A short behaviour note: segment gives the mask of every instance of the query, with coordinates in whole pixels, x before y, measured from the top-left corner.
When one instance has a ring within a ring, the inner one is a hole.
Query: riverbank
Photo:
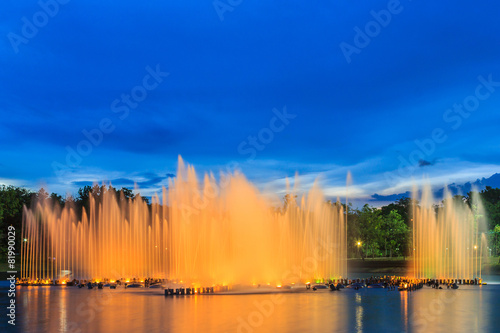
[[[411,262],[409,259],[399,258],[365,258],[364,260],[360,259],[348,259],[348,270],[350,277],[358,273],[382,274],[405,275],[407,274],[409,266]]]
[[[348,267],[349,275],[357,274],[355,273],[385,274],[404,275],[411,274],[412,270],[412,260],[406,257],[406,261],[403,257],[395,257],[393,258],[365,258],[364,260],[360,259],[348,259]],[[489,257],[487,261],[482,264],[482,274],[500,275],[500,268],[499,257]]]
[[[7,259],[3,260],[2,258],[2,262],[0,264],[0,281],[6,281],[12,274],[6,273],[9,271],[15,271],[18,273],[13,275],[16,275],[16,277],[20,277],[20,264],[18,263],[15,264],[14,269],[12,269],[10,268],[8,262],[7,264]]]

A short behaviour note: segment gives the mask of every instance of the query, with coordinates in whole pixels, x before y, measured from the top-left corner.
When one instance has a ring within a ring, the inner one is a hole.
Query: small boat
[[[124,287],[129,288],[139,288],[143,287],[143,285],[139,283],[132,283],[128,284]]]
[[[148,287],[151,288],[160,288],[162,287],[160,283],[154,283],[156,284],[152,284]]]

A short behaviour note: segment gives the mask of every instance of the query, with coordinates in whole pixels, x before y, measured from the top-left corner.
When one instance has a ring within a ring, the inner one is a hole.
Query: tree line
[[[367,258],[400,256],[407,257],[412,253],[412,205],[419,205],[419,201],[406,197],[379,208],[372,207],[367,204],[360,209],[349,209],[347,214],[348,220],[348,256],[353,257]],[[477,192],[470,192],[466,195],[456,195],[451,198],[443,200],[438,204],[433,205],[436,213],[440,210],[445,209],[448,204],[461,205],[467,205],[477,217],[480,216],[472,200],[474,194],[478,195],[484,207],[484,217],[487,221],[486,230],[480,230],[486,233],[488,241],[488,246],[491,250],[491,255],[500,256],[500,189],[486,186],[484,190]]]
[[[347,219],[347,229],[348,257],[367,258],[400,256],[405,257],[410,256],[412,244],[411,214],[412,204],[420,204],[413,199],[406,197],[379,208],[366,204],[361,208],[353,208],[351,203],[347,206],[343,204]],[[87,186],[80,188],[75,196],[69,195],[65,197],[55,193],[50,194],[43,188],[36,192],[21,187],[0,185],[0,255],[5,255],[7,248],[7,228],[12,224],[16,229],[17,244],[20,244],[22,222],[23,206],[30,207],[35,202],[42,200],[49,200],[55,205],[64,206],[68,204],[75,208],[76,212],[80,212],[84,209],[89,211],[89,203],[91,195],[99,199],[106,191],[115,194],[117,200],[143,200],[150,206],[148,198],[140,196],[140,193],[134,194],[132,189],[123,187],[119,189],[109,186],[101,185]],[[488,224],[487,229],[488,241],[493,255],[498,256],[500,252],[500,189],[487,187],[478,194],[483,203]],[[472,192],[464,196],[455,195],[451,200],[455,200],[465,205],[472,206]],[[444,199],[440,204],[435,205],[436,212],[444,207],[449,203]],[[290,200],[290,195],[286,195],[284,199],[284,209]],[[327,202],[334,205],[339,203]]]

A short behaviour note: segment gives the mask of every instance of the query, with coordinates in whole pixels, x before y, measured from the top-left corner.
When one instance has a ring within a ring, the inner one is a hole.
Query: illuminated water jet
[[[434,201],[430,186],[426,186],[422,192],[420,205],[413,205],[413,261],[410,268],[413,272],[415,278],[448,279],[468,279],[481,278],[482,272],[481,268],[482,258],[487,252],[486,230],[484,209],[476,193],[472,192],[471,205],[466,204],[461,196],[453,197],[449,192],[445,192],[443,207],[437,207],[433,205]],[[419,197],[414,190],[414,198]]]
[[[219,183],[211,173],[204,176],[203,182],[199,184],[194,168],[179,159],[177,177],[169,181],[168,188],[163,188],[161,199],[155,195],[150,208],[141,199],[130,200],[116,197],[115,193],[105,192],[97,201],[91,194],[89,208],[80,215],[68,204],[62,209],[48,201],[38,203],[31,209],[25,208],[23,220],[22,272],[22,279],[62,280],[75,279],[100,280],[127,280],[153,277],[193,286],[240,284],[281,284],[311,280],[346,277],[346,233],[345,216],[342,205],[327,203],[318,185],[314,185],[306,195],[296,199],[296,189],[291,189],[285,208],[277,209],[240,173],[221,175]]]

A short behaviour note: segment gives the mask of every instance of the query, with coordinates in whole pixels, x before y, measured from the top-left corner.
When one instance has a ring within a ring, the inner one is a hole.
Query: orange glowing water
[[[445,203],[444,208],[436,210],[430,186],[426,186],[423,191],[420,200],[420,205],[413,207],[413,261],[410,268],[416,278],[463,279],[481,278],[481,271],[482,257],[487,255],[487,244],[485,232],[486,231],[484,209],[477,195],[472,196],[472,205],[468,205],[459,199],[453,198],[449,193],[445,193]]]
[[[313,279],[346,277],[346,229],[342,205],[327,203],[318,185],[314,185],[307,194],[295,200],[292,189],[291,200],[285,209],[277,209],[240,173],[222,175],[218,183],[212,174],[204,176],[203,182],[199,183],[194,168],[179,159],[177,177],[162,191],[161,198],[154,196],[150,210],[142,200],[117,200],[114,194],[104,193],[99,201],[91,198],[89,212],[83,211],[81,220],[70,206],[61,209],[46,202],[37,204],[33,209],[24,209],[23,237],[27,239],[22,248],[22,277],[29,279],[123,279],[164,278],[178,283],[211,285],[216,284],[277,284],[297,282]]]

